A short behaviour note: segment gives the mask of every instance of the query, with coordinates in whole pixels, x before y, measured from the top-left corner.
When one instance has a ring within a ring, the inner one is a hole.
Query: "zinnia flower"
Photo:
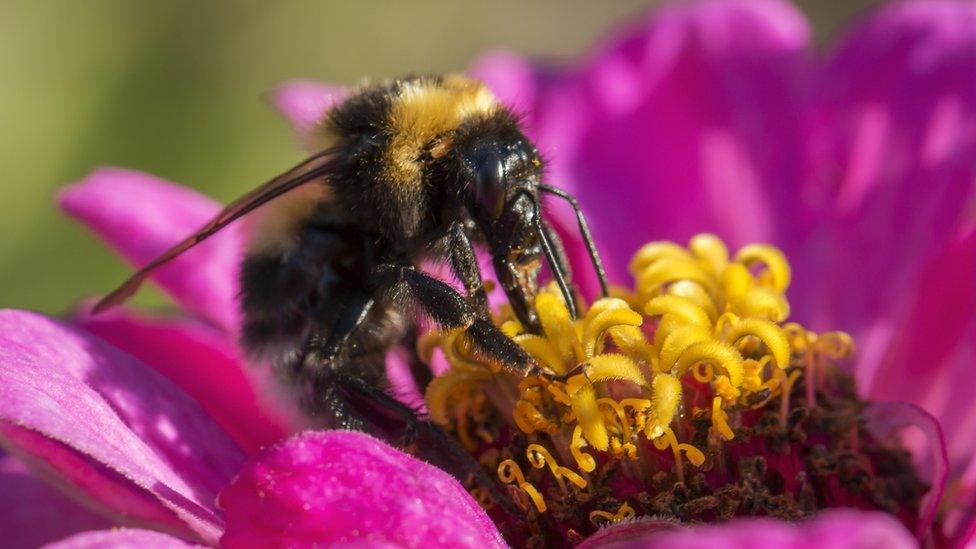
[[[976,9],[970,4],[922,2],[890,5],[872,14],[826,56],[812,54],[806,22],[786,3],[756,1],[712,2],[669,8],[614,38],[575,68],[548,71],[508,53],[485,57],[473,71],[525,115],[530,133],[551,162],[550,181],[574,193],[582,201],[613,280],[628,288],[630,258],[647,240],[684,242],[700,232],[715,233],[735,250],[757,241],[781,248],[792,265],[788,316],[807,327],[793,336],[844,330],[857,341],[858,351],[848,362],[863,400],[908,402],[869,409],[872,442],[910,423],[926,435],[905,440],[929,489],[906,522],[863,502],[844,502],[803,522],[741,518],[706,526],[627,517],[623,505],[599,517],[614,524],[581,541],[586,545],[732,546],[759,542],[790,546],[914,546],[913,534],[929,543],[963,545],[973,534],[975,390],[968,371],[976,340],[976,222],[972,201],[976,168]],[[345,432],[305,432],[301,419],[267,392],[259,370],[245,368],[237,345],[236,269],[242,236],[233,226],[158,272],[154,279],[182,308],[181,314],[159,319],[124,310],[93,318],[80,313],[65,322],[18,310],[0,313],[0,443],[8,454],[0,458],[5,546],[30,546],[65,537],[64,546],[222,544],[233,546],[338,544],[503,546],[498,529],[464,487],[441,471],[365,435]],[[63,193],[60,204],[135,264],[143,263],[208,220],[220,205],[185,188],[131,171],[103,168]],[[305,139],[342,88],[300,81],[280,88],[275,101]],[[553,205],[581,286],[596,295],[571,218]],[[715,364],[692,371],[732,400],[746,383]],[[663,417],[646,415],[642,426],[679,460],[697,447],[667,435]],[[412,393],[394,353],[387,368],[399,393]],[[580,423],[581,438],[592,448],[603,445],[595,421]],[[45,478],[86,507],[78,507],[35,483]],[[721,433],[724,404],[720,401],[707,427]],[[767,364],[775,360],[776,345],[759,338]],[[558,338],[547,330],[548,345],[572,344],[571,331]],[[615,312],[611,328],[638,324]],[[659,329],[671,305],[660,303]],[[762,271],[746,270],[764,288]],[[559,306],[539,305],[558,318]],[[13,458],[31,467],[29,477]]]

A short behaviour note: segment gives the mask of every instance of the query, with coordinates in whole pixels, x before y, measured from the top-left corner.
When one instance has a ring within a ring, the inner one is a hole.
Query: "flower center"
[[[790,307],[785,295],[792,274],[781,251],[768,245],[747,245],[731,258],[724,243],[713,235],[697,235],[686,248],[670,242],[649,243],[639,250],[629,265],[636,282],[634,291],[614,287],[613,297],[597,300],[574,321],[556,288],[548,287],[534,300],[544,333],[531,334],[505,309],[495,321],[542,366],[566,381],[517,376],[478,355],[462,331],[430,332],[421,341],[420,352],[427,360],[440,348],[451,368],[427,387],[426,398],[431,418],[443,426],[497,478],[526,512],[526,518],[514,522],[493,504],[483,487],[470,487],[512,541],[577,540],[605,525],[637,516],[669,517],[681,521],[719,520],[738,515],[770,515],[794,520],[825,507],[844,505],[884,509],[912,520],[924,487],[915,477],[905,452],[883,448],[865,429],[851,379],[835,365],[853,352],[853,340],[841,331],[816,334],[795,323],[786,323]]]

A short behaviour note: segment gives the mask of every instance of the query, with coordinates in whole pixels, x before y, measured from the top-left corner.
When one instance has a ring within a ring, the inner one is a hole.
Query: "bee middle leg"
[[[377,272],[380,282],[379,287],[391,292],[394,300],[407,298],[417,303],[437,324],[447,329],[461,328],[465,330],[477,350],[489,358],[497,361],[506,369],[519,375],[543,375],[550,378],[521,347],[503,333],[487,318],[481,317],[462,295],[446,283],[420,271],[411,265],[399,265],[385,264],[378,267]]]

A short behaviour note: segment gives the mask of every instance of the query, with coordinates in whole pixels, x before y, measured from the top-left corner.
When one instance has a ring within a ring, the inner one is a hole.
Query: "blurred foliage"
[[[568,2],[559,0],[466,2],[357,2],[312,0],[215,2],[172,0],[164,2],[0,0],[0,117],[5,131],[0,135],[3,196],[0,209],[0,304],[59,313],[81,298],[110,289],[125,276],[127,268],[87,232],[59,216],[51,202],[56,190],[99,165],[111,164],[140,169],[192,186],[225,201],[291,164],[301,155],[285,123],[261,99],[262,93],[283,81],[297,76],[353,84],[365,76],[381,77],[410,72],[462,71],[480,51],[502,47],[540,58],[566,61],[582,52],[614,25],[640,15],[653,2],[630,0],[610,2]],[[799,5],[812,18],[819,42],[832,35],[847,18],[870,1],[829,2],[809,0]],[[142,301],[158,302],[152,293]]]

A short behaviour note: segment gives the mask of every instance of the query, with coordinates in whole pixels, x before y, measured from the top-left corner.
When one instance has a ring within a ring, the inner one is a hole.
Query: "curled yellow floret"
[[[766,268],[759,280],[769,285],[777,292],[785,292],[791,282],[791,268],[784,254],[778,249],[772,246],[763,244],[751,244],[740,249],[735,258],[736,262],[751,266],[757,264],[764,264]]]
[[[545,512],[547,508],[545,501],[541,494],[535,486],[526,481],[525,477],[521,469],[517,463],[510,458],[501,462],[497,469],[497,474],[500,480],[505,484],[510,484],[514,483],[528,496],[539,512]]]

